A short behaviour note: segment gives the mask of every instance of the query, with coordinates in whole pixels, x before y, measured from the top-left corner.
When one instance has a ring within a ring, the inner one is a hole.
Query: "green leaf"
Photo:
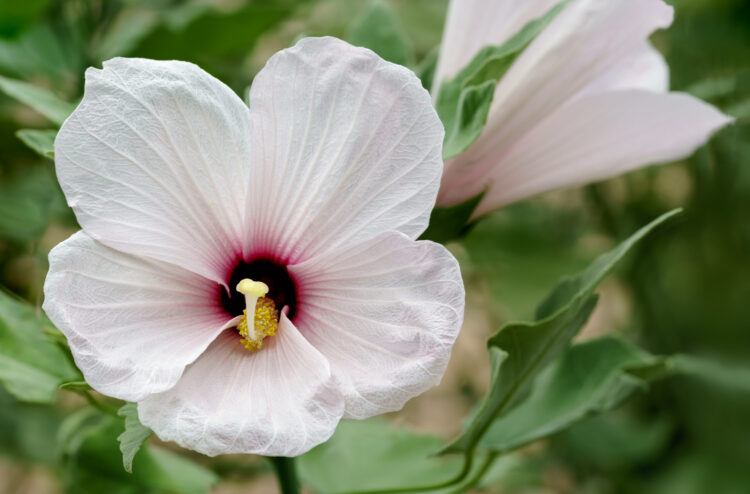
[[[53,168],[43,163],[28,163],[23,169],[4,175],[0,187],[0,238],[6,238],[21,242],[26,242],[38,239],[44,232],[53,218],[66,221],[73,216],[66,203],[65,199],[55,178],[55,172]]]
[[[750,120],[750,98],[746,99],[746,100],[735,103],[731,105],[726,108],[727,113],[733,117],[743,122]]]
[[[411,44],[399,23],[397,16],[389,6],[381,0],[373,0],[362,17],[356,21],[349,34],[348,41],[352,44],[370,49],[386,60],[400,65],[409,66],[413,63],[413,56]]]
[[[679,211],[673,211],[663,215],[641,229],[612,251],[599,257],[582,273],[559,284],[547,298],[538,312],[538,319],[534,322],[520,322],[507,324],[488,341],[491,366],[491,381],[490,390],[463,433],[445,448],[443,452],[469,451],[475,447],[493,422],[506,413],[526,395],[536,375],[567,348],[571,340],[585,324],[596,305],[597,297],[593,292],[598,284],[627,252],[632,247],[649,232]]]
[[[565,2],[560,2],[542,16],[529,22],[517,33],[500,46],[485,46],[451,81],[441,81],[436,102],[436,109],[446,130],[443,148],[443,159],[449,159],[461,153],[478,138],[485,124],[497,84],[516,59],[533,40],[565,6]]]
[[[679,374],[701,379],[707,383],[733,393],[750,393],[750,367],[732,361],[728,362],[724,359],[712,358],[693,355],[679,354],[669,358],[661,369],[649,369],[648,377],[654,374],[658,377]]]
[[[52,402],[60,384],[65,380],[76,379],[81,380],[80,376],[61,349],[57,346],[44,334],[44,328],[51,324],[30,305],[17,299],[3,291],[0,291],[0,381],[11,394],[21,401],[44,403]]]
[[[46,158],[54,159],[54,141],[57,134],[57,130],[52,130],[21,129],[16,132],[16,136],[30,148],[35,151],[40,155]]]
[[[578,275],[564,279],[560,282],[537,308],[535,316],[537,320],[545,318],[559,311],[566,306],[581,293],[590,293],[614,267],[630,250],[635,245],[651,232],[654,228],[681,213],[682,209],[676,209],[662,215],[636,232],[610,252],[598,257],[588,268]]]
[[[448,481],[457,476],[463,466],[460,458],[435,457],[434,453],[444,441],[437,437],[418,435],[404,428],[397,428],[382,419],[363,421],[344,421],[340,423],[334,436],[327,442],[315,448],[298,459],[298,470],[303,483],[315,491],[327,494],[395,488]]]
[[[23,1],[6,1],[0,2],[0,37],[12,37],[16,36],[39,17],[50,4],[50,0],[25,0]]]
[[[470,230],[469,219],[484,195],[483,193],[466,201],[453,206],[445,207],[436,207],[432,210],[428,227],[420,238],[442,243],[460,238]]]
[[[555,438],[556,448],[563,450],[563,457],[574,464],[594,469],[603,474],[624,469],[657,460],[669,446],[675,427],[669,419],[650,415],[647,420],[637,419],[626,413],[605,413],[590,417],[576,423]]]
[[[74,109],[76,105],[63,101],[49,91],[22,81],[0,76],[0,90],[20,102],[34,109],[56,124],[62,124]]]
[[[0,385],[0,455],[6,458],[13,458],[14,462],[24,462],[41,463],[53,465],[56,460],[56,445],[55,435],[61,421],[60,412],[56,408],[44,405],[23,403],[16,400]]]
[[[472,271],[479,273],[486,284],[493,302],[493,312],[505,320],[527,320],[533,316],[535,308],[560,278],[582,270],[595,259],[597,253],[587,242],[581,242],[581,237],[586,234],[585,223],[580,211],[566,211],[538,200],[533,200],[508,206],[477,221],[461,240],[461,246],[465,248],[470,264],[465,263],[462,267],[468,276],[472,277]]]
[[[70,84],[80,76],[80,72],[85,68],[83,40],[78,36],[70,36],[68,29],[60,29],[59,23],[54,20],[45,20],[44,22],[35,24],[22,33],[20,37],[8,40],[0,39],[0,73],[24,80],[44,79],[55,85],[59,84],[64,87]]]
[[[111,492],[201,494],[207,493],[211,486],[220,480],[213,472],[194,462],[169,451],[146,444],[141,447],[141,453],[134,459],[132,475],[124,470],[122,456],[117,444],[117,438],[123,434],[123,423],[118,418],[91,408],[85,408],[70,417],[63,424],[58,435],[66,470],[66,493],[92,493]]]
[[[540,373],[528,398],[492,424],[480,442],[480,446],[493,451],[506,452],[562,430],[588,415],[601,412],[616,407],[633,392],[644,389],[648,383],[630,372],[636,369],[654,366],[663,360],[621,340],[605,336],[605,338],[573,346],[559,359],[554,362]]]
[[[436,47],[424,57],[414,69],[414,72],[421,81],[423,86],[426,90],[431,91],[435,73],[439,56],[439,51]]]
[[[597,295],[587,294],[554,316],[536,323],[510,323],[505,326],[488,341],[491,367],[491,385],[490,390],[464,432],[443,451],[448,452],[466,451],[474,448],[494,420],[509,410],[512,406],[525,397],[531,383],[538,372],[550,361],[562,352],[587,321],[597,302]]]
[[[139,470],[140,474],[138,478],[141,483],[161,492],[165,491],[188,494],[203,494],[208,492],[212,486],[218,484],[220,479],[214,472],[193,461],[165,449],[157,447],[145,447],[140,457],[135,463],[135,468]]]
[[[299,5],[298,0],[277,0],[273,2],[244,2],[232,8],[218,8],[213,2],[193,1],[181,5],[173,4],[163,12],[164,22],[138,43],[132,54],[141,57],[157,59],[176,59],[194,62],[232,87],[236,90],[245,87],[250,81],[250,72],[237,70],[250,53],[260,37],[270,29],[287,18]]]
[[[95,45],[94,57],[98,60],[107,60],[113,57],[127,55],[146,37],[158,26],[160,20],[157,12],[140,8],[128,8],[119,12],[100,40]]]
[[[133,460],[141,445],[152,434],[152,430],[142,424],[139,419],[137,409],[137,404],[133,403],[127,403],[120,408],[118,415],[125,418],[125,431],[117,437],[120,444],[120,448],[124,468],[127,472],[132,473],[132,468]]]

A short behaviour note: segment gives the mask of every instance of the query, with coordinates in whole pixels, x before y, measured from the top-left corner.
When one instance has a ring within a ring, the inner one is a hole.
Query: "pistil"
[[[265,297],[269,290],[268,286],[264,283],[254,281],[250,279],[242,279],[235,289],[245,297],[246,306],[241,320],[237,327],[238,332],[242,337],[242,344],[250,351],[255,351],[262,348],[264,337],[273,336],[278,328],[278,312],[272,299]],[[248,324],[248,314],[252,314],[252,324]]]

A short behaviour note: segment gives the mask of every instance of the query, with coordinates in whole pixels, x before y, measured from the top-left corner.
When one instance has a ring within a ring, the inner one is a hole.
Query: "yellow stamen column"
[[[275,307],[273,300],[265,297],[269,290],[267,284],[243,278],[238,284],[236,290],[245,296],[246,306],[243,317],[237,327],[239,334],[243,337],[242,343],[248,350],[253,351],[261,348],[263,339],[267,336],[273,336],[278,326],[278,312]]]

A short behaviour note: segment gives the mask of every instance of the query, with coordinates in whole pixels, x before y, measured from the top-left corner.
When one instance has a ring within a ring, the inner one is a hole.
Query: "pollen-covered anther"
[[[268,291],[268,286],[261,282],[257,282],[244,278],[237,286],[237,291],[245,296],[246,306],[241,321],[236,327],[242,339],[242,343],[250,352],[262,349],[264,337],[273,336],[278,328],[278,321],[279,315],[273,300],[264,296]],[[254,314],[252,327],[248,325],[248,313]]]

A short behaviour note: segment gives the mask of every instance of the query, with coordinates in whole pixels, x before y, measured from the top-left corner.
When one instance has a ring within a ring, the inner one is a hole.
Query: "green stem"
[[[296,474],[295,459],[287,457],[270,457],[268,458],[272,465],[280,486],[281,494],[299,494],[300,490],[300,484]]]
[[[465,481],[468,477],[472,469],[474,456],[473,449],[467,451],[463,458],[464,460],[462,469],[457,475],[445,481],[437,483],[425,485],[397,488],[389,488],[364,491],[356,491],[349,494],[389,494],[411,492],[431,491],[455,486]],[[483,467],[483,472],[486,467]]]
[[[112,415],[117,416],[119,409],[111,406],[98,400],[94,395],[87,390],[77,390],[77,392],[85,397],[89,404],[103,412]]]

